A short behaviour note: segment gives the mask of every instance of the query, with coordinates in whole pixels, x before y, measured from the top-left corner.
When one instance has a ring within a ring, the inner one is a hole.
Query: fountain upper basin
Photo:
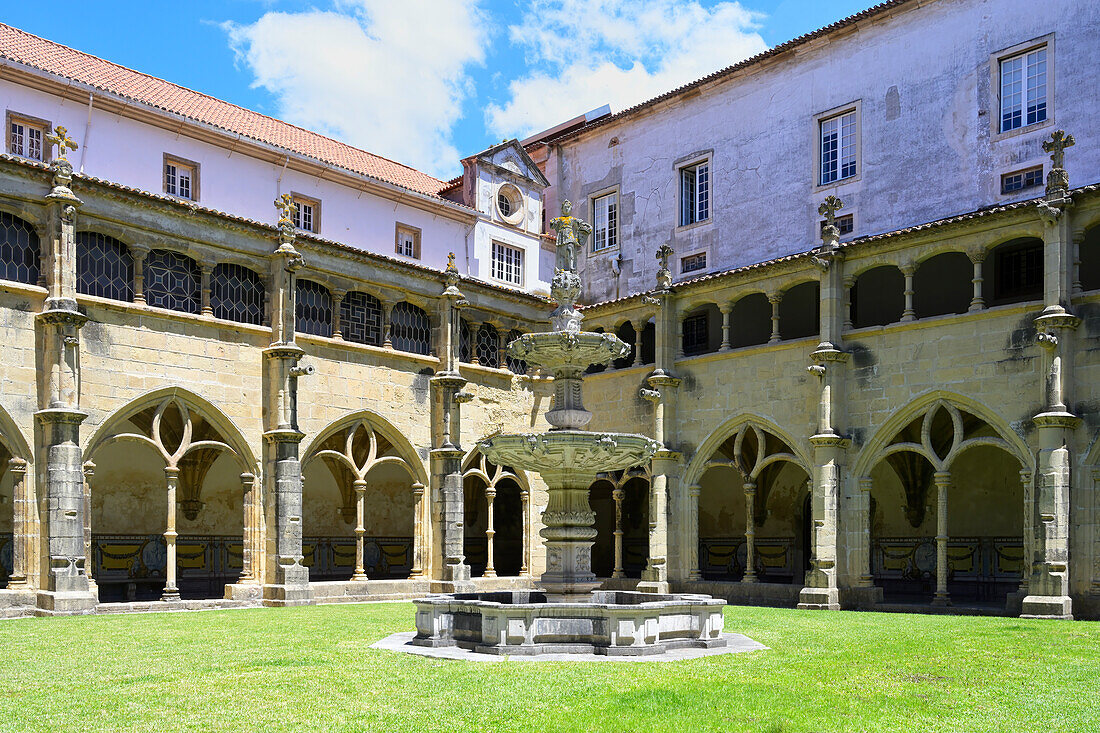
[[[552,371],[564,370],[583,370],[593,364],[607,365],[611,360],[626,357],[632,351],[628,345],[613,334],[579,331],[527,333],[509,343],[507,350],[511,356]]]
[[[540,434],[505,434],[490,437],[480,442],[477,447],[491,461],[497,464],[538,472],[546,476],[567,474],[579,477],[620,470],[639,465],[649,460],[660,447],[658,442],[647,436],[636,434],[591,432],[579,430],[559,430]]]

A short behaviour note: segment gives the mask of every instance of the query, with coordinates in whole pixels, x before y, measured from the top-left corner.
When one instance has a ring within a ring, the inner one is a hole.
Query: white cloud
[[[451,138],[451,128],[461,116],[462,103],[473,89],[466,67],[483,62],[486,40],[477,3],[446,0],[336,0],[331,9],[296,12],[268,12],[250,25],[224,23],[232,48],[255,75],[254,83],[275,95],[280,118],[445,178],[455,173],[459,156]]]
[[[547,128],[609,102],[616,112],[765,50],[767,46],[755,29],[761,16],[733,2],[721,2],[707,9],[696,0],[648,0],[643,4],[633,0],[533,0],[518,24],[509,27],[512,42],[527,49],[529,66],[537,70],[509,83],[507,101],[486,106],[486,124],[495,136],[523,136]]]

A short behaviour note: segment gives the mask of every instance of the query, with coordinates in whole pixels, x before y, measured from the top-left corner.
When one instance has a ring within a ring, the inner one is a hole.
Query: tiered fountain
[[[549,490],[549,503],[542,516],[547,571],[541,576],[540,590],[438,595],[415,601],[417,634],[411,643],[423,646],[457,646],[491,654],[596,653],[610,655],[659,654],[671,648],[723,646],[722,617],[724,602],[704,595],[671,595],[595,590],[600,584],[590,568],[595,516],[589,504],[589,488],[600,473],[625,469],[648,461],[660,446],[655,440],[640,434],[586,432],[592,414],[582,405],[582,379],[589,364],[604,365],[629,353],[629,347],[614,335],[580,331],[582,316],[575,306],[581,285],[575,269],[575,252],[585,244],[590,225],[571,215],[568,201],[550,225],[557,231],[557,262],[551,293],[558,306],[551,315],[552,332],[526,334],[507,345],[508,354],[554,375],[554,404],[545,416],[552,429],[544,434],[497,434],[478,443],[479,449],[491,462],[540,473]]]

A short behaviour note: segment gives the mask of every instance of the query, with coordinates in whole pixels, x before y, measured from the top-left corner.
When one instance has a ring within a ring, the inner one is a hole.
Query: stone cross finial
[[[1045,152],[1049,153],[1054,168],[1059,169],[1064,169],[1065,149],[1074,145],[1075,141],[1072,135],[1067,135],[1064,130],[1055,130],[1051,135],[1050,140],[1045,141],[1041,144]]]
[[[291,215],[293,204],[290,194],[284,193],[274,201],[274,205],[280,214],[278,225],[280,229],[289,230],[293,230],[294,225]]]
[[[660,263],[661,269],[668,269],[668,261],[675,251],[667,243],[660,246],[656,252],[656,258]]]
[[[826,227],[835,227],[835,212],[843,207],[843,202],[835,196],[829,195],[819,207],[818,213],[825,217]]]
[[[46,140],[52,146],[57,146],[57,159],[64,160],[67,150],[76,150],[78,146],[68,135],[67,128],[63,126],[57,126],[54,133],[47,135]]]
[[[447,257],[448,261],[446,269],[448,272],[453,271],[457,271],[456,264],[455,265],[456,256],[454,252],[449,252]]]

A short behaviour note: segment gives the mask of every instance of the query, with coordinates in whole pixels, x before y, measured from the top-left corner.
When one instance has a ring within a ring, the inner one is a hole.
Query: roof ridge
[[[307,128],[162,78],[43,37],[0,21],[0,29],[6,29],[14,33],[124,71],[142,78],[158,82],[219,105],[226,106],[326,141],[341,147],[402,168],[439,184],[436,194],[446,186],[445,181],[409,165]],[[36,62],[13,56],[9,49],[0,46],[0,57],[35,68],[46,73],[76,80],[94,88],[198,122],[207,124],[282,148],[301,155],[352,170],[349,166],[292,148],[284,144],[264,140],[254,135],[233,130],[225,125],[205,120],[194,114],[174,110],[142,99],[134,94],[115,90],[104,84],[90,81],[81,81],[74,76],[47,68]],[[360,171],[354,171],[363,175],[371,175]]]

